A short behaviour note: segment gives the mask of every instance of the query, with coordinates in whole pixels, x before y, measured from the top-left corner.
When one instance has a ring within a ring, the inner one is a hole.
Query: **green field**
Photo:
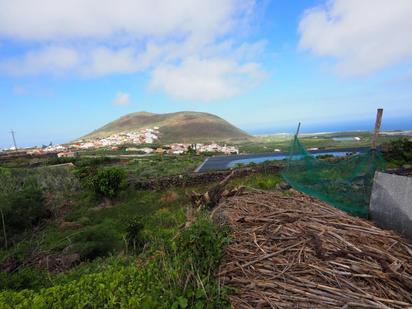
[[[190,203],[190,191],[204,192],[215,184],[210,183],[192,187],[176,187],[165,190],[136,190],[127,184],[131,181],[152,179],[172,175],[183,175],[191,172],[206,157],[197,155],[155,155],[136,158],[117,157],[112,153],[104,151],[104,155],[85,153],[79,157],[66,159],[48,158],[41,159],[19,158],[0,164],[0,308],[62,308],[83,307],[96,308],[105,306],[109,308],[224,308],[228,306],[227,289],[222,289],[214,275],[223,256],[224,246],[230,239],[224,226],[218,226],[211,220],[209,211],[198,212],[196,223],[189,228],[184,228],[187,207]],[[273,190],[281,180],[280,175],[264,173],[231,180],[227,187],[245,186],[247,190]],[[387,161],[394,166],[403,166],[412,163],[412,143],[405,139],[390,144],[384,155]],[[254,144],[241,144],[250,150],[289,144],[286,139],[267,137]],[[303,142],[318,146],[330,143],[329,136],[315,139],[309,135]],[[54,166],[63,163],[72,163],[65,166]]]
[[[46,161],[38,168],[21,167],[23,162],[18,162],[18,167],[0,167],[0,205],[2,224],[0,236],[0,297],[1,308],[67,308],[75,307],[182,308],[224,308],[228,305],[226,294],[214,277],[214,273],[221,260],[224,246],[229,240],[226,229],[213,224],[207,213],[199,213],[195,224],[187,229],[181,228],[186,219],[186,209],[190,202],[189,191],[205,192],[214,183],[188,188],[173,188],[164,191],[148,190],[135,190],[124,185],[118,187],[110,185],[114,178],[104,178],[108,175],[124,175],[126,184],[129,177],[145,179],[189,172],[204,158],[200,156],[156,156],[127,160],[108,158],[82,158]],[[281,180],[277,175],[253,175],[232,181],[229,186],[245,185],[250,188],[271,189]],[[74,162],[75,167],[49,167],[49,164],[62,163],[66,161]],[[115,191],[107,190],[115,187]]]

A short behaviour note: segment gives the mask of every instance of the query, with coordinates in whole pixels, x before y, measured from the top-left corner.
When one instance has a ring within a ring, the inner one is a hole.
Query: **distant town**
[[[153,127],[144,129],[140,131],[132,131],[113,134],[107,137],[97,138],[85,138],[66,144],[60,144],[38,147],[19,148],[13,147],[6,149],[0,151],[5,153],[15,151],[23,152],[29,155],[55,154],[59,157],[75,157],[79,151],[104,149],[111,150],[123,150],[140,154],[165,153],[178,155],[190,152],[199,153],[211,153],[234,154],[238,154],[239,150],[234,146],[224,145],[220,145],[216,143],[207,143],[209,144],[197,143],[193,144],[187,143],[175,143],[159,146],[159,127]]]

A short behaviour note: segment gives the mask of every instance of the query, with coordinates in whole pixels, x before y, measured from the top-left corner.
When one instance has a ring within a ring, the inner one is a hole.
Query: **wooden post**
[[[373,135],[371,145],[371,149],[376,149],[376,145],[378,136],[380,131],[381,125],[382,120],[383,110],[384,109],[381,108],[377,109],[377,114],[375,124],[374,134]]]

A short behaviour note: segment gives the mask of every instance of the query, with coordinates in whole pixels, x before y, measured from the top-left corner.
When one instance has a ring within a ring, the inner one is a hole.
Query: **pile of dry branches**
[[[237,288],[236,293],[229,297],[234,308],[412,308],[412,244],[394,233],[377,228],[366,220],[353,217],[324,203],[292,190],[291,195],[286,195],[279,191],[267,193],[250,193],[232,197],[221,203],[215,215],[223,216],[231,228],[233,240],[226,250],[226,258],[219,272],[219,277],[223,285]]]

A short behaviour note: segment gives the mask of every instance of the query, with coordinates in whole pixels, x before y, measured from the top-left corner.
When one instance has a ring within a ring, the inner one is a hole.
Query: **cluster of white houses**
[[[207,144],[199,144],[201,143],[193,144],[186,144],[177,143],[169,145],[170,150],[169,152],[173,154],[181,154],[186,153],[190,151],[198,153],[213,153],[234,154],[238,154],[239,152],[238,148],[237,148],[233,146],[223,145],[219,145],[215,143]]]
[[[163,147],[154,148],[146,147],[142,148],[132,147],[126,148],[126,152],[137,152],[149,154],[152,153],[160,153],[177,154],[175,155],[184,154],[189,152],[196,153],[213,153],[234,154],[238,154],[239,152],[238,148],[234,147],[235,146],[219,145],[214,143],[210,144],[192,144],[174,143],[172,144],[163,146]]]
[[[119,149],[119,146],[126,145],[134,145],[126,148],[126,151],[131,152],[135,152],[148,154],[153,153],[157,153],[182,154],[190,152],[195,153],[212,153],[235,154],[239,153],[239,150],[235,146],[221,145],[215,143],[205,144],[198,143],[194,144],[179,143],[175,143],[161,147],[150,147],[149,144],[155,144],[159,137],[159,128],[157,127],[145,129],[139,132],[135,131],[113,134],[108,137],[102,138],[97,138],[80,140],[67,145],[51,145],[47,147],[31,149],[27,151],[27,154],[57,153],[57,157],[71,157],[76,155],[77,151],[104,148],[115,150]],[[144,145],[148,145],[145,147],[141,147]]]
[[[138,132],[134,131],[113,134],[108,137],[102,138],[98,138],[85,140],[81,140],[78,142],[70,145],[71,148],[89,149],[114,146],[118,146],[126,144],[153,144],[158,138],[159,134],[158,127],[150,128]]]

